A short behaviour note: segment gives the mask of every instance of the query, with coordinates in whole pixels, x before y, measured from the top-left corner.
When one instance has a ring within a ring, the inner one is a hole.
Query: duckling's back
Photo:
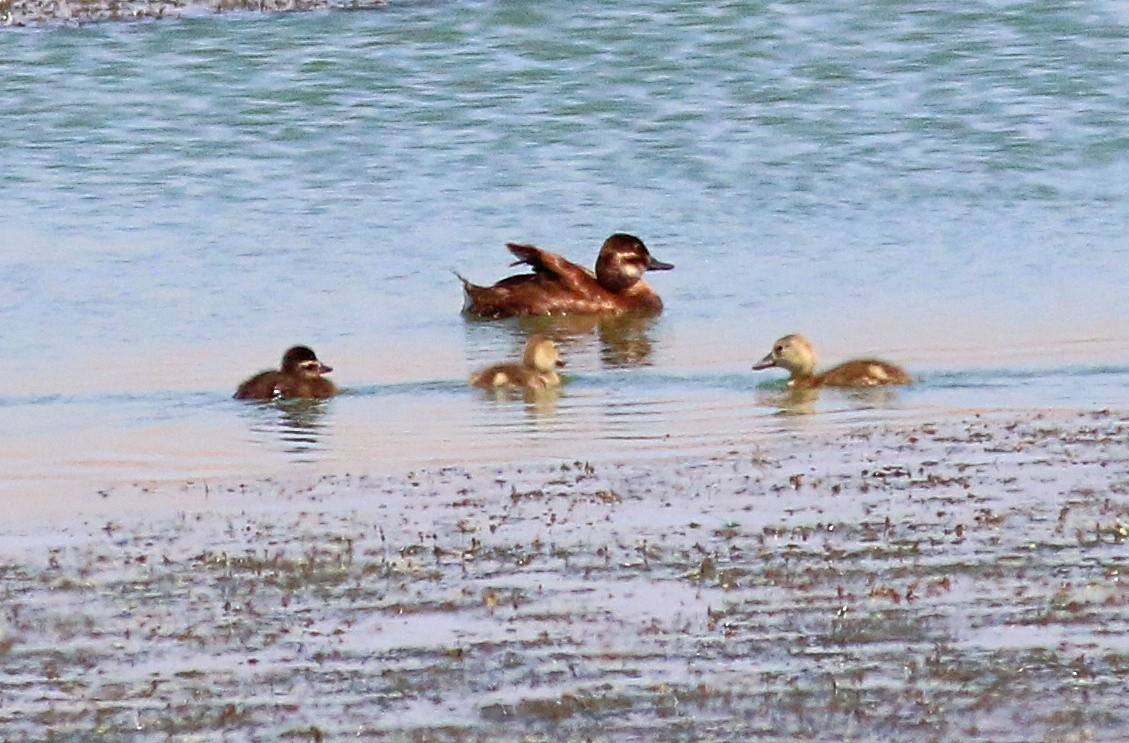
[[[244,381],[238,388],[234,395],[234,399],[245,400],[271,400],[275,395],[277,377],[281,376],[280,372],[274,371],[264,371]]]
[[[910,384],[913,380],[906,372],[896,365],[878,359],[858,359],[843,363],[815,376],[813,386],[858,387]]]
[[[331,398],[336,392],[336,386],[326,378],[306,378],[277,371],[264,371],[252,377],[241,384],[234,395],[234,399],[245,400],[270,400],[276,397],[291,398],[297,397],[316,398]]]
[[[491,366],[481,370],[472,375],[470,379],[470,385],[481,388],[516,387],[530,389],[548,389],[559,385],[559,376],[554,372],[541,372],[516,363],[504,363]]]

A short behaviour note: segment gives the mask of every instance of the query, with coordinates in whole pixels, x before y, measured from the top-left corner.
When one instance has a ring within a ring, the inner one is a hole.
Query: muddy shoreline
[[[0,25],[21,27],[28,26],[79,24],[114,21],[131,21],[197,17],[233,12],[286,12],[336,9],[359,10],[372,9],[385,6],[388,0],[0,0]]]
[[[929,423],[858,427],[815,437],[793,436],[692,461],[557,464],[505,469],[447,469],[395,477],[342,476],[301,483],[264,482],[212,490],[208,508],[73,522],[50,530],[8,529],[0,550],[0,738],[7,740],[330,740],[351,736],[396,740],[695,740],[1116,741],[1129,736],[1129,590],[1125,582],[1129,533],[1129,413],[1095,412],[969,415]]]

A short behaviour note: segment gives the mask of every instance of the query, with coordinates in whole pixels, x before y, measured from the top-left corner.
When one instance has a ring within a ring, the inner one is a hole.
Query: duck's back
[[[247,400],[253,399],[268,400],[275,396],[277,378],[282,375],[277,371],[264,371],[244,381],[238,388],[234,395],[234,399]]]
[[[516,387],[530,389],[545,389],[557,386],[560,378],[553,372],[540,372],[515,363],[502,363],[488,367],[477,372],[470,377],[470,385],[481,388]]]
[[[909,384],[913,379],[902,369],[891,363],[875,359],[859,359],[846,362],[830,369],[814,377],[812,386],[856,387]]]
[[[644,280],[624,292],[613,293],[600,286],[593,275],[587,282],[566,284],[553,275],[536,273],[509,277],[490,287],[483,287],[465,283],[466,303],[464,311],[480,316],[498,318],[521,316],[604,314],[619,314],[633,312],[657,312],[662,310],[662,300]]]
[[[325,398],[333,396],[336,392],[336,386],[326,378],[311,379],[288,374],[278,371],[265,371],[247,380],[239,386],[234,396],[235,399],[247,399],[270,400],[277,396],[287,398],[301,397],[310,398]]]

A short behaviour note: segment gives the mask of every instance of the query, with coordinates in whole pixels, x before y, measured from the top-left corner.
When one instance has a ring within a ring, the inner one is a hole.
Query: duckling
[[[909,384],[913,381],[906,372],[897,366],[881,360],[861,359],[848,361],[818,374],[815,373],[817,358],[811,343],[802,335],[792,334],[778,339],[774,344],[772,350],[752,368],[759,371],[773,366],[785,369],[791,373],[788,385],[795,388],[836,387],[860,387],[883,385]]]
[[[332,368],[320,362],[313,351],[305,346],[295,346],[285,351],[279,371],[271,370],[262,372],[244,381],[238,388],[234,395],[235,399],[271,400],[278,397],[289,398],[303,397],[310,398],[325,398],[333,396],[336,392],[335,384],[321,375],[331,372]]]
[[[532,245],[509,243],[506,247],[519,259],[511,265],[527,264],[533,268],[533,273],[508,277],[489,287],[475,285],[459,275],[465,291],[464,313],[492,318],[537,315],[659,313],[663,306],[660,297],[642,277],[647,270],[671,270],[674,265],[656,260],[641,240],[632,235],[617,232],[604,241],[597,260],[595,272],[575,264],[559,255]]]
[[[550,389],[560,385],[560,378],[555,369],[566,365],[560,358],[555,344],[549,339],[539,334],[534,334],[529,337],[525,346],[522,363],[503,363],[490,366],[475,373],[470,378],[469,383],[474,387],[487,388],[513,387],[528,389]]]

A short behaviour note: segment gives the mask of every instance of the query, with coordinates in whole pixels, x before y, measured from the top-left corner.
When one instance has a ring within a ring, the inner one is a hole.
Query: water
[[[729,3],[709,6],[657,3],[395,3],[379,11],[210,16],[160,22],[3,30],[0,41],[0,428],[0,511],[19,513],[34,503],[79,510],[115,484],[358,471],[398,471],[449,463],[655,456],[755,445],[776,432],[988,408],[1123,407],[1129,374],[1129,259],[1124,238],[1129,216],[1129,76],[1129,6],[1125,3]],[[653,278],[668,307],[660,319],[627,327],[558,326],[572,380],[555,400],[493,399],[463,386],[472,368],[518,353],[527,324],[464,321],[455,270],[482,284],[507,275],[506,241],[532,241],[590,265],[603,237],[620,230],[636,233],[677,270]],[[870,352],[904,363],[922,382],[890,396],[825,393],[799,409],[781,396],[776,375],[749,371],[777,335],[805,331],[829,361]],[[327,403],[262,407],[229,400],[236,384],[298,342],[313,345],[347,393]]]

